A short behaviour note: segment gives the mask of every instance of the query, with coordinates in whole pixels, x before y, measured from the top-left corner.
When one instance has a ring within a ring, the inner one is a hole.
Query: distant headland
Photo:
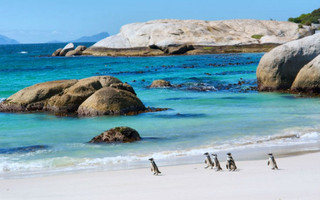
[[[231,20],[213,21],[164,19],[145,22],[128,24],[123,26],[118,34],[107,37],[99,41],[84,51],[82,55],[109,56],[156,56],[165,55],[186,54],[190,55],[197,54],[226,53],[241,52],[265,52],[278,45],[310,35],[314,34],[314,30],[310,27],[304,26],[291,22],[268,20],[237,19]]]

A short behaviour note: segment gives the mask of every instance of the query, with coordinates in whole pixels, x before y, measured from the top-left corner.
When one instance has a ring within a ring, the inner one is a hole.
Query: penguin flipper
[[[268,161],[267,165],[269,166],[270,165],[270,161]]]

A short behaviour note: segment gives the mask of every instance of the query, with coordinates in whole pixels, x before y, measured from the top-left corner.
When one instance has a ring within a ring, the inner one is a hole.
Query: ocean
[[[204,152],[217,153],[221,161],[226,159],[226,152],[232,152],[235,159],[239,160],[258,159],[267,159],[267,153],[272,152],[278,155],[307,151],[316,151],[320,149],[320,132],[319,119],[320,103],[319,98],[303,98],[293,94],[257,92],[256,69],[263,53],[227,54],[159,57],[93,57],[89,56],[75,57],[52,57],[48,56],[56,49],[66,44],[22,44],[20,45],[0,45],[0,101],[28,86],[42,82],[63,79],[79,79],[93,76],[106,75],[114,76],[131,85],[135,90],[138,96],[146,106],[169,109],[165,111],[128,116],[76,117],[61,117],[46,113],[0,113],[0,178],[34,176],[81,171],[113,170],[149,167],[148,158],[153,157],[160,166],[194,163],[204,163]],[[115,144],[89,144],[90,139],[106,130],[118,126],[128,126],[137,130],[143,139],[135,143]],[[149,88],[153,80],[164,79],[169,81],[176,87],[156,89]]]

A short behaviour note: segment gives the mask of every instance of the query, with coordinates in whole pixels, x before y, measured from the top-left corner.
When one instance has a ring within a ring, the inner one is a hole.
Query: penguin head
[[[207,152],[202,155],[208,156],[210,154]]]
[[[230,151],[229,153],[227,153],[228,156],[232,156],[231,155]]]
[[[272,153],[268,153],[269,156],[273,156],[273,154]]]
[[[151,158],[148,160],[152,161],[155,159]]]
[[[214,157],[217,157],[217,154],[210,154]]]

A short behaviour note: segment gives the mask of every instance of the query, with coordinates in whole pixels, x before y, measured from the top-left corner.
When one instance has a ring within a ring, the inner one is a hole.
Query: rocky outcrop
[[[170,82],[169,81],[161,80],[154,80],[151,85],[150,88],[157,88],[170,87],[172,86]]]
[[[53,57],[56,56],[67,56],[65,57],[77,56],[82,55],[83,51],[86,50],[86,47],[82,45],[79,45],[75,50],[74,48],[74,44],[72,43],[67,44],[63,49],[60,48],[55,51],[52,55]]]
[[[127,84],[123,84],[119,79],[109,76],[98,76],[77,80],[64,80],[47,82],[34,85],[21,90],[0,103],[0,112],[25,112],[48,111],[60,115],[76,114],[82,116],[111,115],[133,114],[145,111],[145,107],[136,94],[131,86]]]
[[[116,127],[106,131],[95,137],[90,140],[89,143],[125,143],[137,141],[142,139],[141,138],[139,134],[136,130],[129,127]]]
[[[291,89],[294,91],[308,93],[315,93],[319,94],[320,92],[320,55],[314,59],[302,68],[297,75],[292,85]]]
[[[72,43],[68,43],[61,51],[59,54],[59,56],[65,56],[69,51],[74,50],[74,44]]]
[[[316,34],[311,36],[298,40],[287,43],[275,48],[269,52],[264,55],[261,59],[257,69],[257,74],[258,86],[260,91],[286,90],[290,89],[298,73],[302,67],[308,63],[313,59],[320,54],[320,34]]]
[[[196,46],[219,46],[265,44],[273,43],[280,44],[301,38],[307,35],[312,34],[310,30],[300,31],[305,28],[299,28],[297,23],[285,22],[266,20],[233,20],[213,21],[191,20],[155,20],[142,23],[134,23],[123,26],[118,34],[106,38],[96,43],[83,53],[88,54],[92,54],[96,55],[94,52],[100,53],[104,51],[117,50],[121,52],[129,49],[146,48],[144,52],[149,56],[153,52],[157,53],[160,51],[151,51],[150,49],[155,50],[162,50],[171,46],[173,47],[187,45],[191,45],[197,50]],[[185,53],[185,50],[181,52],[177,50],[177,54]],[[192,53],[192,49],[185,48],[184,48]],[[258,40],[253,36],[259,36]],[[162,54],[166,54],[164,50]]]

